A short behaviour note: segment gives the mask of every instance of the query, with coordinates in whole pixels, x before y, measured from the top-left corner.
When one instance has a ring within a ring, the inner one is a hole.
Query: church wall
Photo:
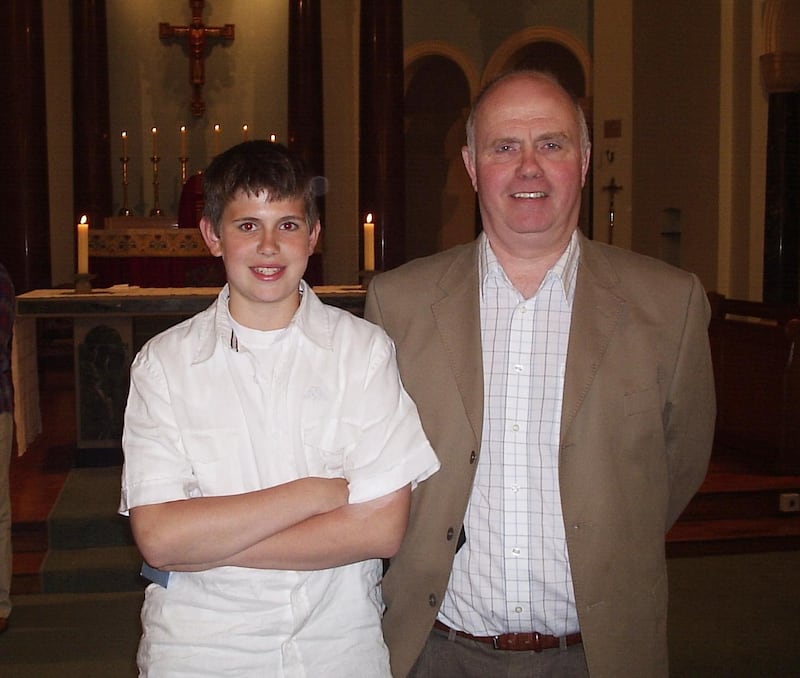
[[[749,73],[748,105],[749,121],[749,185],[742,190],[749,188],[749,235],[745,254],[748,264],[748,293],[744,298],[756,300],[762,300],[766,179],[766,156],[768,117],[768,97],[762,81],[760,69],[756,66],[761,55],[765,53],[764,30],[762,23],[763,1],[755,0],[750,3],[750,25],[752,31],[749,62],[752,66]]]
[[[649,0],[635,0],[633,4],[634,96],[633,174],[634,180],[632,249],[664,259],[698,274],[707,288],[715,289],[717,276],[716,256],[719,224],[719,126],[720,92],[719,77],[720,9],[718,1],[698,3],[691,0],[678,0],[668,3],[654,3]]]
[[[750,265],[748,252],[751,226],[751,202],[756,201],[763,209],[763,201],[748,190],[753,169],[750,156],[753,135],[758,138],[758,130],[751,130],[751,91],[752,73],[758,63],[751,60],[753,33],[750,22],[750,1],[740,0],[733,3],[722,3],[721,48],[720,164],[719,237],[717,291],[734,298],[747,299],[750,295]],[[757,223],[764,220],[759,217]]]
[[[680,210],[681,241],[678,264],[699,273],[708,288],[717,288],[719,278],[737,294],[742,278],[748,282],[751,299],[760,282],[760,241],[763,236],[763,140],[760,136],[766,115],[757,72],[741,76],[748,8],[753,32],[750,59],[757,58],[761,0],[733,0],[735,21],[744,31],[732,47],[721,42],[720,2],[608,0],[600,7],[587,0],[540,0],[534,3],[404,0],[404,38],[406,51],[419,43],[439,41],[466,55],[479,75],[503,41],[529,26],[554,26],[575,36],[594,57],[595,155],[594,219],[607,217],[607,195],[601,189],[612,174],[624,190],[617,195],[617,244],[664,258],[663,228],[668,207]],[[112,177],[115,211],[121,206],[120,130],[130,132],[131,179],[129,203],[139,215],[153,207],[150,126],[159,127],[160,206],[168,216],[176,213],[179,194],[179,125],[189,125],[189,172],[203,168],[215,151],[211,127],[222,125],[221,148],[240,141],[242,124],[249,124],[252,136],[264,138],[273,133],[286,141],[286,69],[288,8],[285,0],[240,0],[235,3],[206,2],[204,20],[207,25],[236,24],[235,48],[215,43],[206,62],[206,117],[196,120],[189,114],[188,47],[158,40],[157,23],[189,24],[189,4],[183,0],[122,2],[107,0],[109,60]],[[323,242],[326,281],[333,283],[355,283],[358,269],[358,68],[360,0],[322,0],[326,175],[330,182]],[[51,197],[53,284],[71,282],[74,265],[74,217],[72,203],[70,55],[68,6],[54,0],[44,0]],[[598,173],[598,156],[604,149],[600,126],[605,119],[622,119],[624,139],[614,142],[618,154],[609,174]],[[604,10],[608,3],[632,8],[633,48],[626,43],[625,16]],[[721,145],[720,133],[737,140],[729,158]],[[726,90],[720,86],[720,70],[728,63],[731,75]],[[725,123],[720,108],[730,102],[737,110]],[[731,234],[726,233],[731,214],[739,218]],[[720,53],[726,49],[734,50],[722,63]],[[600,30],[603,44],[594,45]]]
[[[72,104],[71,97],[71,33],[63,28],[70,25],[69,3],[52,0],[46,0],[43,4],[43,19],[45,55],[47,114],[48,177],[50,225],[51,278],[54,285],[72,283],[75,270],[75,254],[73,212]]]
[[[476,2],[472,0],[443,0],[437,3],[426,0],[404,0],[404,38],[406,46],[429,40],[439,40],[451,43],[470,56],[481,73],[495,50],[511,35],[529,26],[556,26],[571,33],[591,51],[592,3],[588,0],[550,0],[528,3],[496,2]]]
[[[325,171],[329,181],[329,191],[326,201],[326,218],[323,227],[323,262],[326,281],[332,284],[354,284],[358,282],[359,258],[359,234],[361,226],[358,210],[358,148],[359,80],[358,76],[359,58],[359,0],[329,0],[321,3],[321,17],[323,32]]]
[[[632,214],[631,205],[634,188],[631,167],[633,136],[633,97],[632,0],[606,0],[595,5],[594,19],[593,88],[592,106],[593,128],[593,234],[595,239],[626,248],[631,248],[632,230]],[[611,194],[603,187],[622,186],[614,195],[614,219],[613,234],[610,220]]]
[[[112,143],[112,168],[115,211],[121,206],[120,131],[128,130],[130,163],[129,205],[137,215],[146,215],[153,206],[151,127],[158,127],[160,206],[166,215],[176,215],[180,194],[180,125],[187,125],[188,174],[202,170],[216,153],[242,140],[242,125],[248,124],[250,138],[267,138],[273,133],[285,143],[287,124],[286,98],[273,93],[286,91],[286,69],[288,5],[284,0],[269,0],[228,3],[207,3],[202,21],[209,26],[235,24],[235,40],[228,44],[209,38],[211,49],[205,64],[205,83],[202,90],[207,109],[203,118],[193,117],[190,110],[189,60],[187,37],[161,41],[158,36],[158,22],[187,26],[191,19],[188,3],[180,1],[138,0],[134,2],[106,2],[109,52],[110,119]],[[219,140],[215,140],[213,130],[215,124],[221,125]]]

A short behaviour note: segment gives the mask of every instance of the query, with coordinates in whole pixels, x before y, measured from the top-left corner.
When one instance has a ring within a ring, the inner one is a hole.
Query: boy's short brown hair
[[[203,175],[204,210],[202,215],[213,224],[214,232],[219,236],[223,211],[228,203],[241,191],[252,196],[263,192],[268,202],[289,199],[302,198],[305,206],[305,216],[310,229],[320,218],[316,201],[318,178],[312,176],[302,159],[282,144],[263,140],[253,140],[235,145],[214,158]]]

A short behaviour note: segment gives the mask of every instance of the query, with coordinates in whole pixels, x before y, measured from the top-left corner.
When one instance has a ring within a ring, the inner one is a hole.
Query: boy
[[[407,524],[411,489],[438,469],[438,462],[423,433],[415,406],[400,385],[392,343],[380,329],[342,310],[324,305],[301,278],[320,232],[312,180],[299,160],[280,144],[254,140],[237,145],[215,158],[204,174],[205,207],[200,229],[212,255],[223,257],[228,282],[211,308],[149,340],[133,362],[123,438],[125,456],[120,512],[129,513],[136,544],[161,583],[148,586],[142,612],[143,634],[137,656],[141,676],[390,676],[388,654],[381,635],[380,558],[390,557],[398,548]]]

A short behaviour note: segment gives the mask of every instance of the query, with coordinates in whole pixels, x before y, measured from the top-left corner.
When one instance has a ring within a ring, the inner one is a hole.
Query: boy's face
[[[267,202],[264,192],[254,195],[239,191],[223,210],[219,237],[214,232],[213,224],[205,218],[201,220],[200,229],[212,255],[222,256],[230,289],[229,311],[237,322],[254,329],[267,330],[286,327],[299,305],[300,297],[298,287],[307,265],[308,257],[313,253],[320,230],[319,222],[309,226],[306,221],[303,198]]]

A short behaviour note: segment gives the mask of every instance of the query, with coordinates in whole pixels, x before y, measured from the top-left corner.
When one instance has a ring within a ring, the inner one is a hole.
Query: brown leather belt
[[[434,621],[434,628],[449,634],[455,634],[455,636],[482,643],[491,644],[495,650],[528,651],[541,652],[548,649],[552,649],[574,645],[582,642],[581,633],[570,634],[563,637],[558,637],[551,635],[543,635],[537,632],[523,633],[510,633],[494,636],[474,636],[465,632],[452,629],[438,620]]]

